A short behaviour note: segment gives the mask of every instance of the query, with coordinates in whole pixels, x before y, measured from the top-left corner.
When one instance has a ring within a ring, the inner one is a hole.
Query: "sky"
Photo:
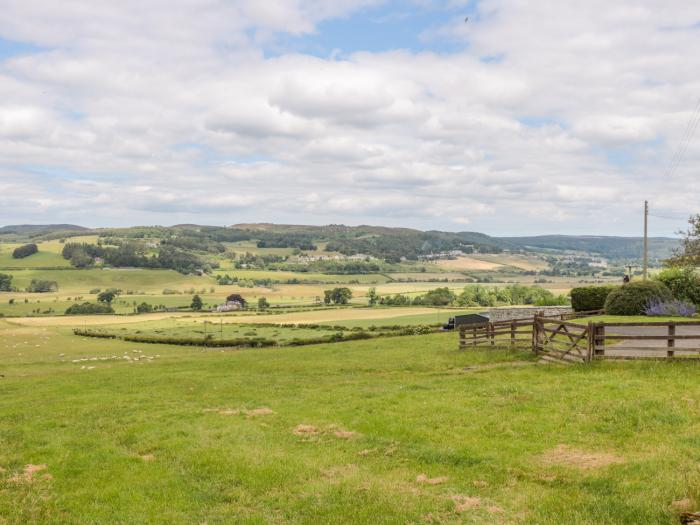
[[[700,3],[683,0],[422,0],[404,1],[358,0],[120,0],[0,0],[0,224],[73,223],[91,227],[191,223],[218,225],[255,222],[397,226],[513,236],[544,234],[640,235],[644,199],[651,201],[650,234],[669,236],[683,227],[689,214],[700,212],[700,135],[687,131],[700,96]]]

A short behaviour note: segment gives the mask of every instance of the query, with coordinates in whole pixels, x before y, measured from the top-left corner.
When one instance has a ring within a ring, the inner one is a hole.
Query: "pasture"
[[[254,270],[228,269],[226,270],[217,270],[213,275],[224,275],[228,274],[232,277],[236,277],[240,280],[270,280],[275,283],[279,283],[284,284],[290,281],[301,283],[322,283],[333,284],[366,283],[375,284],[388,282],[390,279],[382,274],[350,274],[346,275],[305,272],[278,271],[268,270]]]
[[[696,510],[700,495],[697,443],[700,389],[697,362],[608,362],[568,367],[536,365],[528,352],[497,350],[458,351],[456,334],[403,337],[291,348],[224,351],[73,337],[69,327],[58,324],[30,325],[22,320],[0,320],[0,523],[20,523],[349,523],[604,524],[677,523],[680,510]]]

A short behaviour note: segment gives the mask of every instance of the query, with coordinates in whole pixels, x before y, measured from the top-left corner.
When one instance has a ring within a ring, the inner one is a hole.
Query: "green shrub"
[[[609,285],[611,286],[589,286],[573,288],[570,293],[571,297],[571,304],[575,312],[583,311],[602,310],[605,306],[606,299],[611,292],[620,288],[619,286]]]
[[[671,267],[665,269],[654,278],[668,287],[675,298],[682,301],[687,301],[700,306],[700,276],[693,267]]]
[[[14,250],[12,256],[13,258],[18,259],[24,258],[34,254],[38,252],[38,248],[36,244],[30,243],[32,244],[27,244],[19,247]]]
[[[8,292],[13,290],[12,283],[13,276],[12,275],[4,274],[0,273],[0,291],[6,291]]]
[[[648,281],[646,282],[635,282],[627,284],[609,294],[605,302],[605,312],[610,315],[644,315],[646,307],[651,301],[672,301],[673,295],[666,285],[657,281]]]
[[[139,313],[149,313],[153,312],[153,306],[145,302],[142,302],[142,303],[138,305],[136,309],[138,314]]]
[[[26,291],[32,293],[47,293],[54,292],[58,291],[58,284],[56,281],[32,279]]]
[[[71,306],[66,310],[65,315],[70,315],[102,314],[110,314],[115,312],[109,304],[103,303],[92,303],[86,302],[81,304],[75,304]]]

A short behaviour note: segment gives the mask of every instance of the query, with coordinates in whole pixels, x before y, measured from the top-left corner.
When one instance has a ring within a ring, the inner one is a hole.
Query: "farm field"
[[[25,288],[32,279],[52,280],[58,283],[60,292],[81,293],[85,294],[94,288],[119,288],[125,290],[131,290],[160,293],[166,288],[181,290],[193,288],[199,289],[217,284],[211,277],[203,276],[183,275],[172,270],[150,269],[106,269],[29,270],[13,270],[4,272],[14,277],[13,284],[21,289]]]
[[[237,277],[243,280],[261,280],[268,279],[278,283],[285,283],[288,281],[297,281],[303,283],[313,282],[334,284],[358,283],[384,283],[390,281],[385,275],[379,274],[354,274],[344,275],[302,272],[260,270],[247,270],[233,269],[231,270],[217,270],[214,275],[228,275]]]
[[[549,266],[548,262],[539,257],[515,254],[481,254],[472,256],[475,259],[479,260],[517,268],[522,270],[529,271],[544,270],[548,268]]]
[[[22,269],[26,268],[55,267],[70,267],[70,262],[65,259],[58,253],[52,251],[48,251],[42,246],[39,252],[24,258],[18,259],[12,258],[12,252],[23,244],[12,244],[0,243],[0,270],[11,268],[18,268]]]
[[[697,405],[691,401],[700,395],[696,362],[656,362],[596,363],[581,367],[536,366],[530,353],[504,350],[458,351],[455,334],[403,337],[291,348],[224,351],[73,337],[68,327],[19,325],[0,319],[0,441],[0,516],[7,523],[442,523],[588,524],[593,523],[676,523],[680,508],[693,508],[700,497],[700,477],[697,470]]]
[[[358,308],[313,309],[270,315],[257,315],[245,312],[228,314],[182,312],[161,312],[131,316],[109,315],[55,316],[14,318],[8,321],[15,325],[51,327],[49,326],[68,327],[141,323],[171,319],[187,318],[194,320],[205,319],[213,323],[304,323],[326,323],[339,324],[358,321],[377,322],[384,324],[397,324],[396,320],[404,317],[427,316],[435,316],[438,310],[425,307]],[[453,310],[441,309],[440,312],[462,311],[462,309]]]
[[[461,256],[454,259],[450,259],[440,260],[433,264],[438,267],[452,271],[485,270],[496,270],[504,266],[502,264],[491,261],[485,261],[473,256]]]
[[[226,340],[262,338],[277,341],[280,345],[295,339],[302,340],[313,339],[334,334],[332,330],[313,329],[302,327],[283,327],[244,323],[216,323],[205,319],[195,320],[181,318],[123,325],[108,325],[95,327],[96,330],[119,336],[130,335],[199,339],[203,340],[208,336],[214,339],[222,339]]]

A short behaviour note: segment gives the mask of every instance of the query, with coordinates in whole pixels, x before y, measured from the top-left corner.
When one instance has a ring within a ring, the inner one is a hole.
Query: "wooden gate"
[[[593,344],[591,325],[583,325],[561,320],[555,320],[550,318],[536,317],[533,324],[533,348],[536,353],[542,355],[544,360],[551,361],[564,361],[574,363],[584,363],[591,360]]]

